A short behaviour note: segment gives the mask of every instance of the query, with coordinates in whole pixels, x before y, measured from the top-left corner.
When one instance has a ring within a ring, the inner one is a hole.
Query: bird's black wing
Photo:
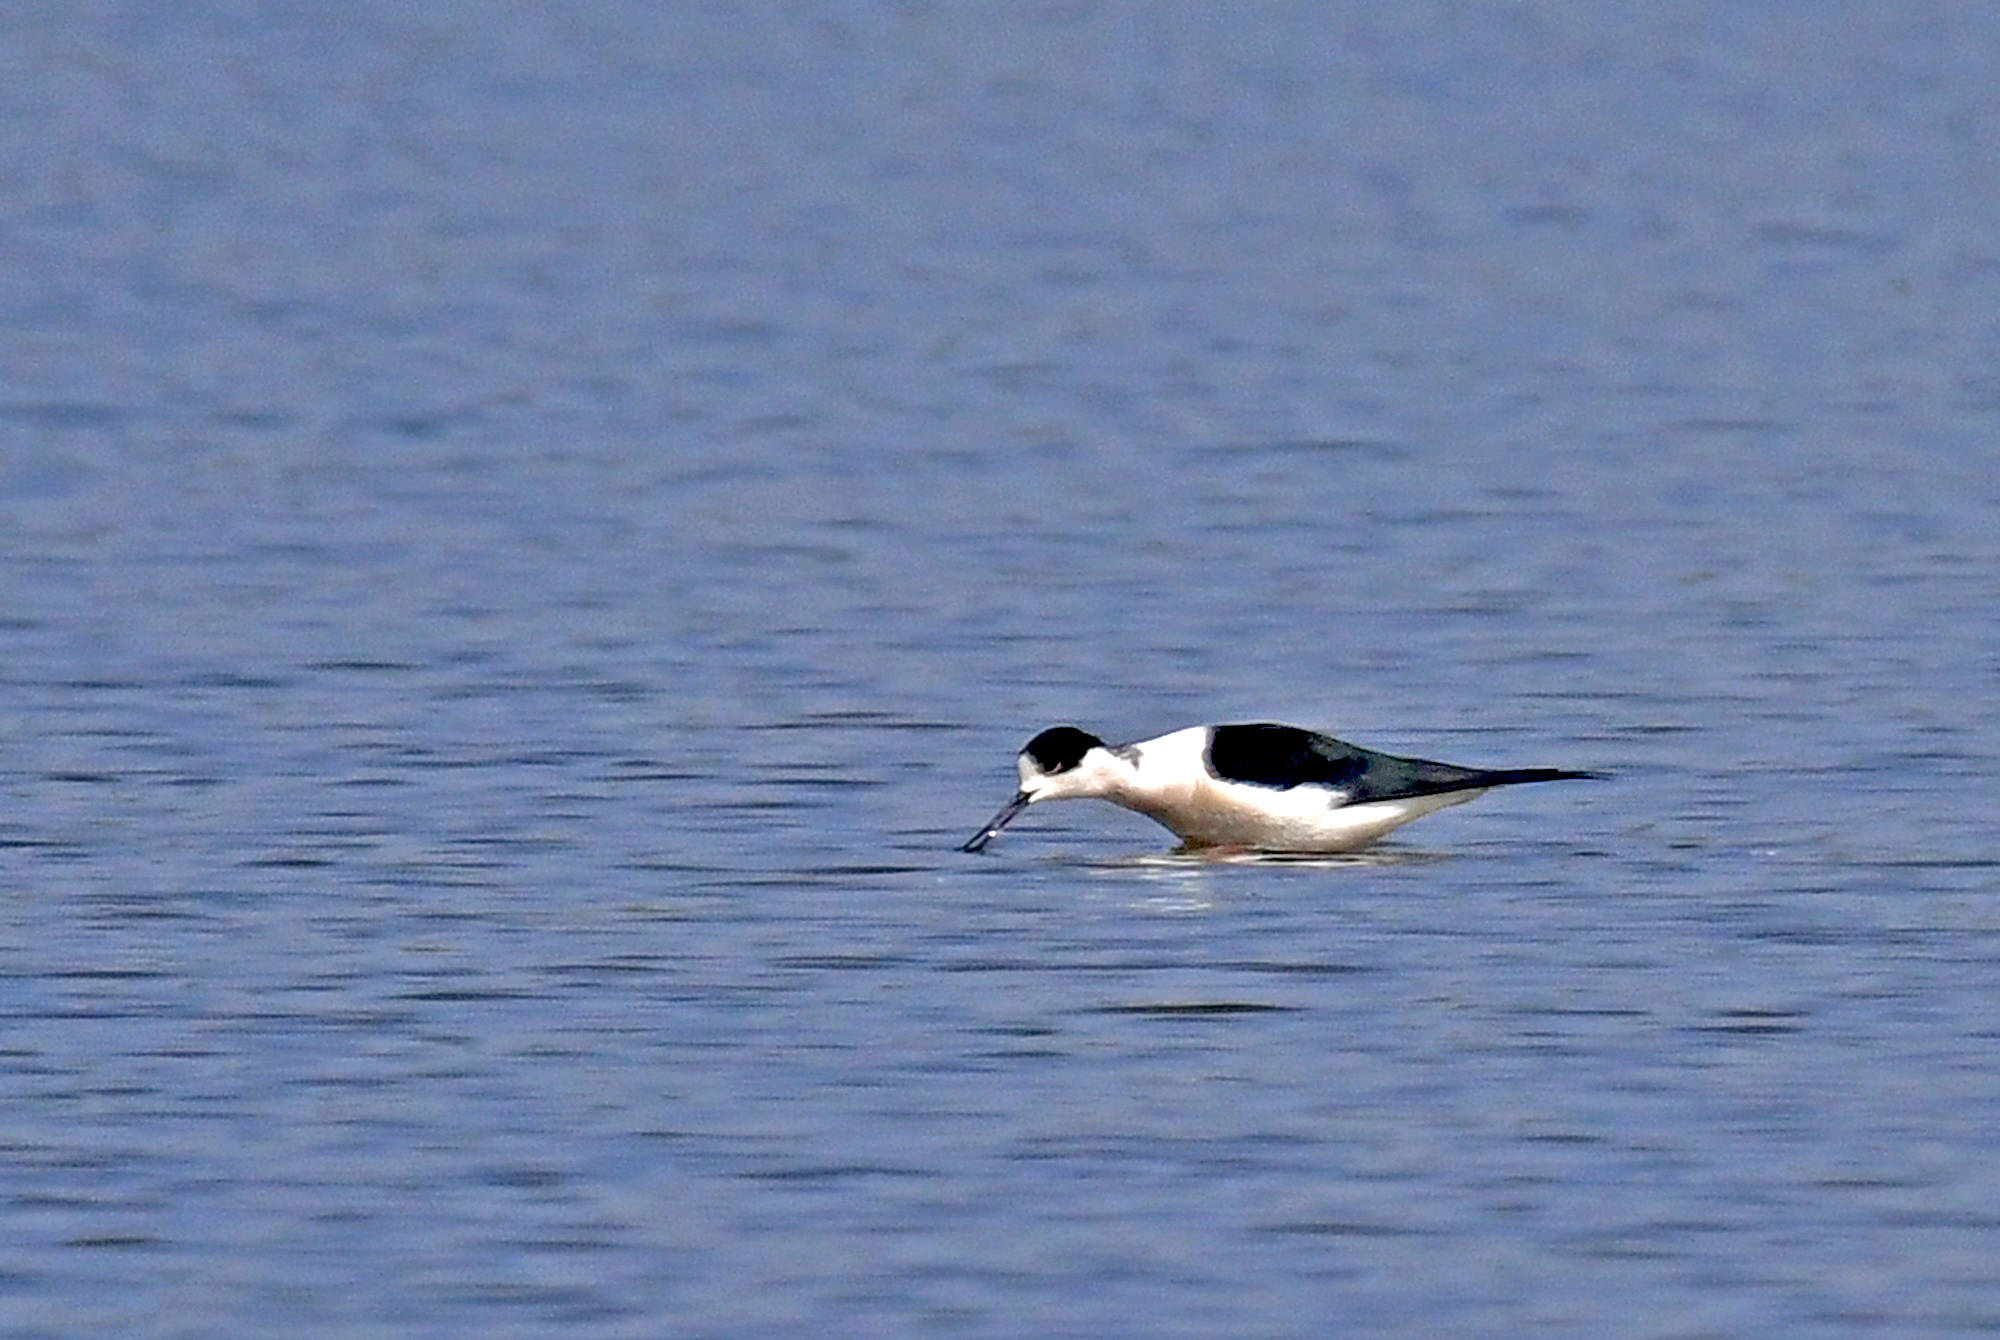
[[[1304,785],[1328,786],[1346,792],[1348,804],[1395,799],[1512,784],[1586,777],[1590,774],[1548,768],[1489,770],[1461,767],[1423,759],[1394,756],[1370,750],[1301,728],[1277,724],[1257,723],[1214,727],[1207,755],[1210,769],[1220,779],[1283,789]]]

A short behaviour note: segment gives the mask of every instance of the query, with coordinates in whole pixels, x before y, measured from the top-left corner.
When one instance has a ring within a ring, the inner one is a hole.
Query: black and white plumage
[[[1133,744],[1113,746],[1071,725],[1051,727],[1030,740],[1017,759],[1021,787],[1009,804],[961,849],[978,852],[1009,822],[1034,802],[1070,798],[1102,798],[1149,817],[1176,833],[1189,847],[1324,855],[1352,850],[1426,814],[1473,799],[1496,786],[1593,777],[1592,773],[1552,768],[1481,769],[1384,754],[1294,726],[1254,723],[1192,727]]]

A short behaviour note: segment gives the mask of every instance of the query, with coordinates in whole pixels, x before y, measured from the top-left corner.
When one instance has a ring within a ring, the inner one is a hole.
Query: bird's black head
[[[1104,746],[1101,739],[1074,726],[1062,725],[1044,730],[1027,743],[1021,752],[1046,776],[1075,769],[1090,749]]]

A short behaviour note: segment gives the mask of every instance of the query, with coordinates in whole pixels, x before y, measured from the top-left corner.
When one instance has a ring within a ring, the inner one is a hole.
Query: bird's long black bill
[[[965,852],[978,852],[1030,803],[1030,797],[1024,792],[1018,794],[978,833],[959,849]]]

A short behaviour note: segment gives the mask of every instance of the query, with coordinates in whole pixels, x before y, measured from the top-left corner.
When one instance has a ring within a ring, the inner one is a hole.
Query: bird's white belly
[[[1265,851],[1335,853],[1352,850],[1422,816],[1474,799],[1484,792],[1476,789],[1340,806],[1325,790],[1305,786],[1281,789],[1207,779],[1180,787],[1118,797],[1119,802],[1161,822],[1191,846],[1231,847]]]

